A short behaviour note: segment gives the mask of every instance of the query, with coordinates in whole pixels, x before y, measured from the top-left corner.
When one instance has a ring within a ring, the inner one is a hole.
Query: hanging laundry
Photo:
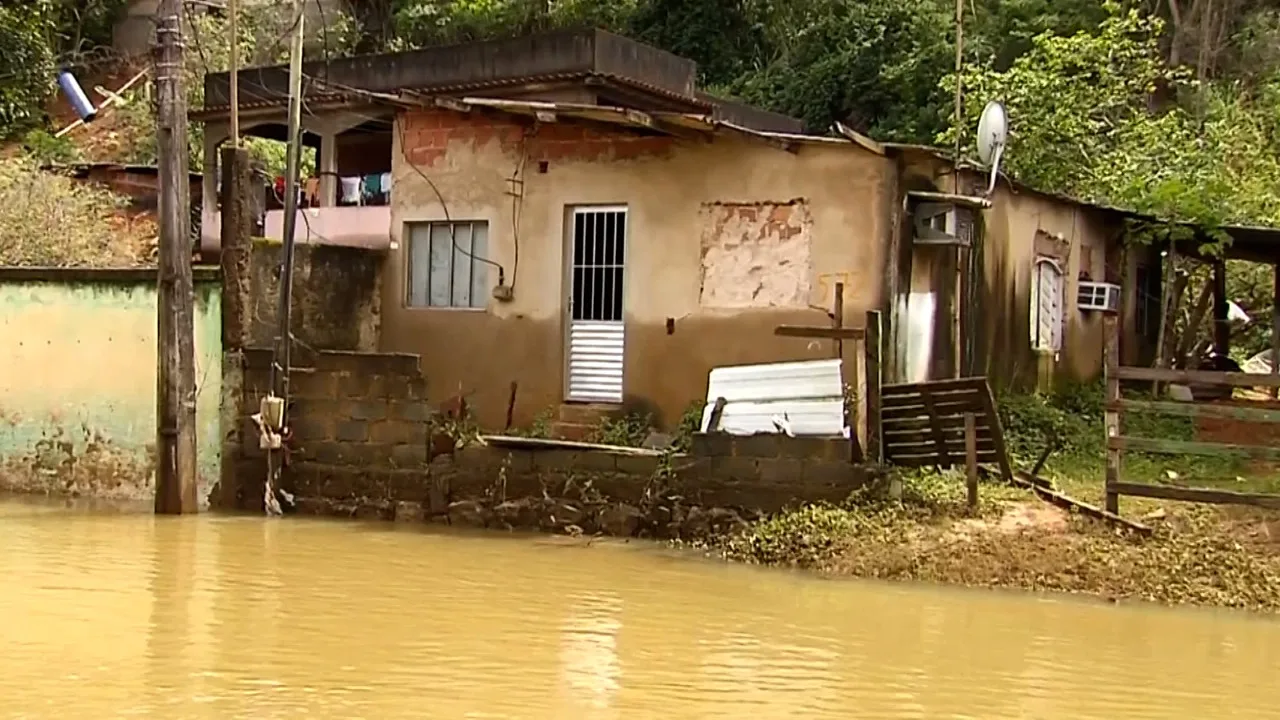
[[[342,195],[341,199],[343,204],[360,204],[361,200],[361,190],[362,178],[358,177],[341,177],[340,181],[342,189]]]
[[[380,177],[382,189],[387,196],[388,200],[389,200],[392,184],[392,174],[389,172],[383,172]]]
[[[318,178],[313,177],[307,179],[304,184],[304,195],[306,204],[312,207],[318,207],[320,204],[320,182]]]
[[[365,204],[375,204],[379,202],[382,191],[380,174],[371,174],[363,177],[363,185],[362,198]]]

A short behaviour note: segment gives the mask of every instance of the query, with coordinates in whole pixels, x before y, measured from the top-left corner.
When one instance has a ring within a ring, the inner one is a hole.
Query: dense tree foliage
[[[4,69],[0,71],[0,138],[26,130],[40,122],[44,115],[44,100],[55,86],[57,68],[65,66],[74,67],[83,63],[109,42],[112,26],[124,10],[126,0],[10,0],[0,5],[0,57],[4,58]]]
[[[582,25],[601,26],[696,60],[704,87],[804,119],[812,131],[823,132],[838,120],[884,140],[952,144],[958,130],[967,148],[978,113],[988,100],[1002,100],[1010,107],[1013,129],[1006,169],[1034,186],[1209,225],[1231,222],[1280,225],[1280,8],[1280,0],[964,0],[963,118],[954,122],[956,0],[348,0],[351,17],[330,18],[311,54],[398,50]],[[0,51],[10,63],[0,78],[0,134],[13,134],[40,120],[42,99],[53,89],[53,71],[100,46],[125,0],[14,0],[0,6]],[[267,63],[284,58],[281,32],[290,22],[279,4],[247,2],[240,43],[248,60]],[[225,68],[230,39],[219,17],[192,20],[191,101],[199,102],[199,74]],[[1269,284],[1236,277],[1232,286],[1259,297],[1248,309],[1269,311]],[[145,104],[130,109],[144,120]]]

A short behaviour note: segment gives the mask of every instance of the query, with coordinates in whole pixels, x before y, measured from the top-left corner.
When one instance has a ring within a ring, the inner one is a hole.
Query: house
[[[793,119],[712,97],[696,88],[694,62],[600,30],[581,30],[305,65],[304,141],[317,149],[317,207],[300,211],[298,242],[353,246],[383,254],[378,349],[417,354],[438,401],[462,388],[483,425],[502,426],[514,392],[517,425],[564,403],[641,409],[670,424],[705,393],[708,371],[714,366],[830,357],[830,342],[774,336],[777,324],[827,324],[837,282],[843,285],[844,317],[859,325],[867,310],[882,310],[885,326],[885,381],[923,380],[986,373],[998,383],[1093,377],[1100,371],[1103,339],[1100,313],[1077,307],[1080,282],[1118,283],[1150,259],[1121,251],[1125,213],[1001,182],[988,199],[986,172],[951,160],[934,148],[878,143],[845,129],[835,137],[808,133]],[[288,75],[283,67],[242,70],[240,112],[244,133],[284,139]],[[206,107],[191,116],[205,123],[205,166],[215,167],[228,131],[229,77],[206,77]],[[215,253],[219,242],[216,173],[205,174],[202,248]],[[283,210],[267,212],[267,235],[280,236]],[[1132,317],[1141,313],[1134,296],[1115,308]],[[376,188],[359,196],[342,189]]]

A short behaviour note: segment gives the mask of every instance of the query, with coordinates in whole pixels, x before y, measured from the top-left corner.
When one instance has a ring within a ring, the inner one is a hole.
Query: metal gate
[[[570,287],[566,390],[567,401],[620,403],[623,396],[623,364],[625,341],[623,314],[623,284],[628,210],[624,207],[592,207],[574,209],[572,217],[569,280]]]

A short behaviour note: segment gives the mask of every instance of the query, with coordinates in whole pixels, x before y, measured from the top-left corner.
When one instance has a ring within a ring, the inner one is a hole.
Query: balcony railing
[[[380,249],[387,249],[390,243],[391,207],[384,206],[350,206],[307,208],[298,210],[295,239],[299,244],[317,244]],[[202,217],[202,249],[211,250],[220,247],[221,227],[221,216],[215,211],[204,213]],[[263,234],[269,239],[283,240],[285,210],[268,210],[265,215]]]

